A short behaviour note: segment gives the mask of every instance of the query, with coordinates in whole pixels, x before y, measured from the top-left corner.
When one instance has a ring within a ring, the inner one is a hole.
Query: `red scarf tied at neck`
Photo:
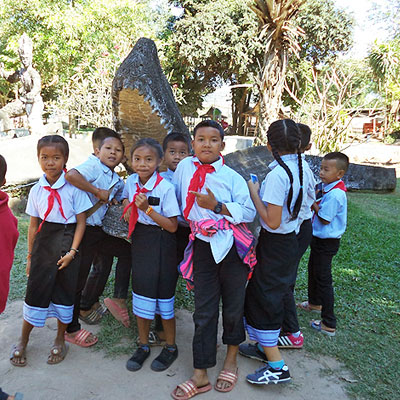
[[[186,206],[183,212],[184,218],[187,220],[192,207],[193,207],[195,200],[195,196],[192,192],[197,192],[201,190],[204,186],[207,173],[211,173],[215,171],[215,169],[212,165],[208,164],[201,164],[198,162],[194,162],[194,164],[197,168],[191,179],[189,186],[187,195],[186,200]]]
[[[62,216],[66,221],[67,219],[64,214],[64,211],[63,211],[61,198],[57,190],[58,189],[54,189],[49,186],[44,186],[43,188],[51,193],[49,194],[48,199],[48,207],[46,211],[43,219],[41,223],[38,228],[37,232],[36,233],[40,232],[41,229],[46,219],[52,210],[54,205],[54,199],[56,198],[59,204],[59,209]]]
[[[123,217],[130,207],[132,209],[129,221],[129,227],[128,238],[130,237],[134,230],[138,219],[138,210],[136,205],[135,204],[135,200],[137,196],[141,193],[146,193],[152,191],[163,179],[159,173],[157,171],[157,176],[156,181],[152,189],[147,189],[144,187],[140,188],[139,184],[137,182],[136,185],[136,193],[134,194],[132,202],[127,205],[124,209],[122,216]]]

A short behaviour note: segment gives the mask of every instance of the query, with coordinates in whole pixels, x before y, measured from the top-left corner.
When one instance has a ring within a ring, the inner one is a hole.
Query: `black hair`
[[[105,127],[98,127],[93,131],[92,138],[92,143],[99,142],[101,143],[107,137],[111,137],[120,138],[120,136],[117,132],[112,129]]]
[[[311,137],[311,133],[312,133],[310,128],[308,125],[300,123],[297,123],[297,125],[300,131],[301,136],[301,140],[300,149],[304,151],[305,148],[309,145]]]
[[[130,156],[132,159],[132,156],[135,151],[136,150],[141,147],[151,147],[159,158],[161,160],[163,157],[163,151],[161,146],[158,141],[152,138],[143,138],[139,140],[132,146]]]
[[[58,135],[46,135],[48,136],[44,136],[38,141],[37,148],[37,156],[39,157],[41,149],[44,147],[48,146],[52,146],[56,147],[61,150],[61,151],[63,155],[67,162],[69,155],[69,147],[68,143],[62,136]]]
[[[6,174],[7,170],[7,164],[5,159],[1,154],[0,157],[0,186],[2,185],[5,179]]]
[[[120,143],[122,147],[123,151],[124,154],[125,152],[125,147],[123,142],[120,136],[117,133],[117,136],[106,136],[100,141],[98,149],[100,150],[102,146],[103,146],[105,141],[110,138],[114,138],[118,140]]]
[[[336,160],[336,165],[338,170],[342,170],[345,172],[347,172],[349,165],[349,160],[348,156],[343,153],[339,152],[333,152],[326,154],[323,158],[323,159],[328,160]]]
[[[224,138],[224,131],[222,126],[217,121],[211,120],[205,120],[203,121],[202,121],[195,126],[193,133],[193,137],[195,137],[197,130],[202,127],[209,127],[217,129],[219,131],[222,141]]]
[[[293,220],[297,218],[301,205],[303,197],[303,173],[302,160],[300,148],[301,142],[301,135],[297,124],[292,119],[286,119],[282,120],[279,120],[272,123],[269,128],[267,134],[268,141],[272,149],[272,153],[275,159],[278,163],[286,172],[290,181],[290,187],[287,200],[287,209]],[[300,190],[292,211],[291,211],[290,207],[293,195],[293,175],[289,168],[280,157],[279,152],[297,153],[298,157],[298,162],[300,186]]]
[[[188,151],[190,151],[189,141],[188,140],[187,136],[179,132],[171,132],[164,138],[162,146],[164,152],[166,151],[168,144],[169,143],[173,141],[181,142],[186,144],[188,148]]]

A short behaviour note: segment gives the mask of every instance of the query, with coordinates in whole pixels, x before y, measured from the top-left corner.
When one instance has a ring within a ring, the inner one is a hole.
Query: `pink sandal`
[[[64,337],[65,341],[79,346],[82,347],[89,347],[94,345],[98,342],[98,338],[95,336],[90,332],[85,329],[82,329],[77,332],[75,336],[71,336],[66,331]],[[88,342],[86,341],[91,335],[95,338],[92,342]]]
[[[114,301],[110,298],[105,298],[104,301],[105,306],[106,306],[115,319],[122,323],[127,329],[130,325],[130,321],[128,311],[126,308],[122,308]]]

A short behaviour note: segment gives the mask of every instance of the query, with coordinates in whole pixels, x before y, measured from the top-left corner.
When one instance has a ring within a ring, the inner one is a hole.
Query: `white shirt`
[[[347,199],[346,192],[338,188],[333,189],[335,185],[341,181],[338,180],[329,184],[323,184],[323,189],[324,193],[320,202],[318,216],[315,217],[313,221],[313,236],[323,239],[330,238],[341,238],[346,229],[347,221]],[[323,224],[319,218],[319,217],[329,222],[329,224]]]
[[[215,172],[209,173],[206,175],[204,187],[199,192],[207,194],[206,188],[209,188],[213,193],[217,201],[223,202],[232,216],[231,217],[215,213],[211,210],[200,207],[195,200],[195,202],[189,214],[188,219],[194,221],[199,221],[207,219],[212,219],[217,221],[224,218],[234,224],[253,222],[256,212],[255,208],[250,196],[247,184],[241,176],[229,167],[223,164],[221,157],[211,165],[215,168]],[[186,198],[191,179],[197,168],[194,163],[200,161],[195,157],[188,157],[179,162],[173,177],[179,203],[183,212],[186,206]],[[211,237],[206,237],[198,233],[197,237],[202,240],[210,243],[212,253],[216,263],[220,263],[225,257],[231,248],[234,240],[232,230],[221,230]]]
[[[63,218],[59,209],[60,205],[55,197],[53,207],[46,220],[48,222],[66,224],[76,223],[76,215],[88,210],[92,205],[86,193],[72,185],[65,180],[65,173],[63,172],[56,182],[50,187],[53,189],[57,189],[61,199],[63,212],[67,219]],[[43,188],[46,186],[50,186],[44,174],[39,180],[38,183],[33,186],[29,194],[26,210],[26,213],[31,216],[43,219],[48,207],[48,199],[50,192]]]
[[[165,179],[170,182],[172,182],[173,174],[174,176],[174,171],[173,171],[169,169],[166,170],[168,171],[161,172],[160,175]]]
[[[174,186],[165,179],[162,179],[157,186],[153,189],[155,183],[157,178],[157,174],[155,171],[151,177],[144,186],[149,192],[145,193],[146,197],[152,196],[160,198],[160,203],[158,206],[152,205],[151,207],[158,213],[168,218],[180,215],[180,209],[176,198]],[[131,203],[137,190],[137,182],[142,189],[143,185],[140,183],[138,174],[134,173],[128,177],[123,194],[123,199],[127,198]],[[155,221],[142,210],[138,209],[138,222],[147,225],[158,225]]]
[[[109,196],[109,201],[114,198],[118,201],[122,201],[122,193],[124,188],[124,184],[121,178],[107,166],[102,163],[98,158],[91,154],[88,159],[82,164],[73,168],[76,170],[90,183],[99,189],[108,190],[112,188],[112,190]],[[87,219],[86,224],[93,226],[101,226],[103,220],[108,208],[108,204],[104,204],[94,213]],[[99,200],[91,193],[87,193],[92,204],[95,205]]]
[[[303,176],[303,198],[301,207],[298,216],[298,226],[296,230],[296,234],[299,232],[302,222],[308,219],[311,219],[313,214],[311,207],[316,200],[315,191],[315,187],[316,183],[315,180],[314,175],[307,162],[305,158],[304,154],[302,154]]]
[[[278,206],[282,206],[282,216],[280,226],[276,229],[271,229],[260,217],[260,222],[263,228],[272,233],[286,234],[295,231],[298,225],[298,219],[293,220],[287,209],[287,200],[290,187],[290,182],[289,177],[284,168],[280,166],[276,160],[269,164],[270,171],[263,182],[260,191],[260,197],[264,204],[273,204]],[[282,161],[286,164],[292,173],[293,177],[293,195],[290,208],[292,210],[299,194],[300,186],[298,163],[298,154],[289,154],[281,156]]]

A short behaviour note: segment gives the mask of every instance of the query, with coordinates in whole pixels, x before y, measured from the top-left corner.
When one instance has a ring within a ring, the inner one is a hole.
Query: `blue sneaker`
[[[275,384],[288,382],[291,380],[289,370],[286,364],[281,369],[277,370],[273,368],[268,364],[264,364],[262,367],[257,370],[252,374],[248,374],[246,378],[249,383],[256,384],[265,384],[265,385],[273,383]]]
[[[252,359],[258,360],[262,362],[268,362],[267,357],[266,357],[264,352],[260,351],[260,350],[257,345],[257,343],[255,344],[248,343],[244,343],[239,345],[239,354]]]

